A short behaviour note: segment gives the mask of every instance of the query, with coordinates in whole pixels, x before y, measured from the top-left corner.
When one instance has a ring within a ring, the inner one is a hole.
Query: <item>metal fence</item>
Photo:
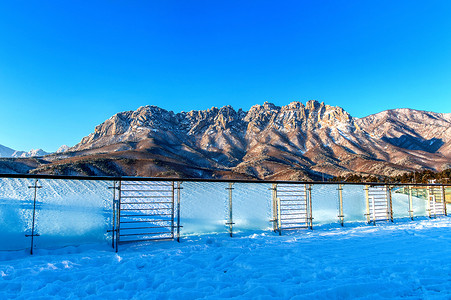
[[[27,249],[59,247],[92,243],[109,243],[117,251],[120,244],[144,241],[163,240],[180,240],[181,235],[185,236],[209,233],[223,233],[232,236],[237,233],[250,230],[267,230],[281,234],[286,230],[310,229],[323,224],[336,224],[340,226],[353,222],[360,222],[374,225],[379,222],[392,222],[397,219],[431,218],[447,215],[447,202],[451,202],[451,189],[449,185],[354,183],[267,181],[140,178],[83,177],[39,175],[0,175],[0,250],[10,250]]]

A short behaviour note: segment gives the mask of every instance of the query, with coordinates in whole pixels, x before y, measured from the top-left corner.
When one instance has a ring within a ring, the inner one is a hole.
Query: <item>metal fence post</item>
[[[233,235],[233,224],[235,224],[233,221],[232,201],[232,197],[233,183],[229,182],[228,187],[226,189],[228,190],[229,198],[228,206],[229,210],[228,222],[226,224],[229,228],[229,233],[231,238]]]
[[[432,195],[431,194],[431,190],[430,192],[431,188],[428,186],[426,187],[427,193],[428,209],[427,209],[429,213],[429,218],[432,218],[433,210],[432,204],[434,203],[432,203],[431,205],[431,198],[433,202],[435,202],[434,196]]]
[[[342,184],[338,184],[338,188],[339,206],[339,216],[338,214],[339,221],[342,227],[344,226],[344,220],[343,203],[343,197],[342,193],[343,189],[343,185]]]
[[[177,242],[180,242],[180,206],[181,191],[182,187],[181,186],[181,182],[177,182],[177,218]]]
[[[388,185],[387,187],[388,199],[389,203],[388,204],[388,212],[390,221],[393,222],[393,217],[392,200],[392,195],[391,190],[392,192],[392,186]]]
[[[120,229],[121,211],[121,190],[122,184],[119,180],[117,190],[118,188],[118,198],[116,206],[117,211],[116,216],[117,217],[116,224],[116,248],[116,252],[118,252],[118,248],[120,237]]]
[[[409,211],[408,211],[410,215],[411,220],[414,220],[413,210],[413,206],[412,191],[412,187],[410,186],[406,187],[408,188],[409,196]]]
[[[278,221],[277,194],[277,184],[272,184],[272,188],[269,189],[272,191],[272,210],[273,218],[269,221],[273,223],[273,230],[275,233],[278,229]]]
[[[365,214],[367,219],[367,223],[370,224],[371,217],[370,214],[370,205],[369,200],[370,202],[369,195],[369,186],[367,185],[364,187],[366,199],[366,214]]]
[[[279,234],[280,236],[282,232],[281,229],[282,231],[281,216],[281,207],[280,198],[276,198],[277,204],[276,202],[277,208],[277,225]]]
[[[175,213],[174,215],[175,203],[175,184],[173,180],[172,182],[172,188],[171,199],[172,203],[171,206],[171,236],[173,240],[174,238],[174,221]]]
[[[112,247],[114,250],[116,243],[115,245],[115,240],[117,237],[117,231],[116,227],[117,221],[117,204],[116,193],[117,187],[116,185],[117,183],[114,179],[113,183],[113,187],[108,187],[108,189],[112,189],[113,191],[113,201],[112,208],[113,212],[112,229],[106,231],[112,233]]]
[[[38,179],[35,179],[34,184],[33,186],[28,186],[28,188],[33,188],[34,190],[33,206],[32,221],[32,231],[30,235],[24,235],[27,237],[31,237],[31,242],[30,253],[32,256],[33,252],[34,242],[34,238],[35,236],[39,236],[39,234],[35,234],[35,228],[36,210],[37,190],[37,189],[42,188],[42,186],[38,186]]]
[[[308,205],[308,211],[309,217],[308,215],[309,221],[308,225],[311,230],[313,230],[313,223],[312,206],[312,184],[308,184],[307,187],[308,199],[307,197]]]

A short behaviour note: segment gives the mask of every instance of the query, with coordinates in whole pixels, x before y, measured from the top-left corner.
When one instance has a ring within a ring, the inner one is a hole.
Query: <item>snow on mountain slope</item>
[[[2,145],[0,145],[0,157],[4,157],[8,158],[11,157],[16,158],[23,157],[21,158],[30,157],[34,157],[43,156],[49,154],[41,149],[32,149],[28,152],[24,151],[20,151],[9,148]]]
[[[438,113],[414,110],[404,108],[385,111],[380,113],[368,116],[357,120],[357,124],[369,132],[375,137],[383,139],[389,143],[401,148],[415,150],[421,150],[431,153],[439,152],[451,154],[449,146],[451,141],[451,114]]]
[[[451,266],[448,261],[451,254],[450,218],[446,217],[433,220],[410,221],[374,226],[325,227],[288,233],[282,236],[271,233],[242,234],[232,238],[225,234],[183,238],[181,242],[156,242],[147,244],[123,246],[117,255],[109,246],[99,247],[88,246],[46,250],[37,250],[32,257],[26,251],[0,252],[0,299],[56,298],[149,299],[222,299],[227,298],[252,299],[451,299]]]
[[[50,154],[40,149],[31,149],[31,150],[27,152],[23,151],[16,151],[10,156],[13,157],[23,157],[21,158],[30,157],[37,157],[44,156],[48,154]]]
[[[55,153],[62,153],[66,152],[69,148],[69,146],[65,145],[63,145],[59,147]]]
[[[12,149],[2,145],[0,145],[0,157],[11,157],[11,155],[16,151]]]

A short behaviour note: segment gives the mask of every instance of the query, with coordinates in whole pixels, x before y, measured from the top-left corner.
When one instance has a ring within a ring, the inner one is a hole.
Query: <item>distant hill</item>
[[[0,145],[0,157],[4,157],[6,158],[13,157],[15,158],[20,157],[24,158],[29,157],[38,157],[48,155],[49,153],[44,151],[41,149],[32,149],[28,152],[24,151],[18,151],[2,145]]]
[[[12,154],[16,151],[12,149],[2,145],[0,145],[0,157],[11,157],[12,155]]]

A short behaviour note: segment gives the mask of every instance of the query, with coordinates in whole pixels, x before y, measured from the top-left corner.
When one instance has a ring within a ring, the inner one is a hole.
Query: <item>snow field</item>
[[[48,250],[38,249],[32,257],[25,251],[0,252],[0,299],[37,299],[57,298],[72,299],[80,298],[93,299],[212,299],[231,298],[274,299],[368,299],[391,298],[414,299],[451,299],[451,265],[448,260],[451,254],[450,218],[444,218],[382,223],[376,226],[350,224],[343,228],[332,225],[319,226],[312,231],[308,230],[293,231],[280,236],[271,232],[243,232],[232,239],[225,234],[213,234],[183,238],[181,243],[169,241],[144,244],[123,245],[117,255],[110,247],[88,245]]]

